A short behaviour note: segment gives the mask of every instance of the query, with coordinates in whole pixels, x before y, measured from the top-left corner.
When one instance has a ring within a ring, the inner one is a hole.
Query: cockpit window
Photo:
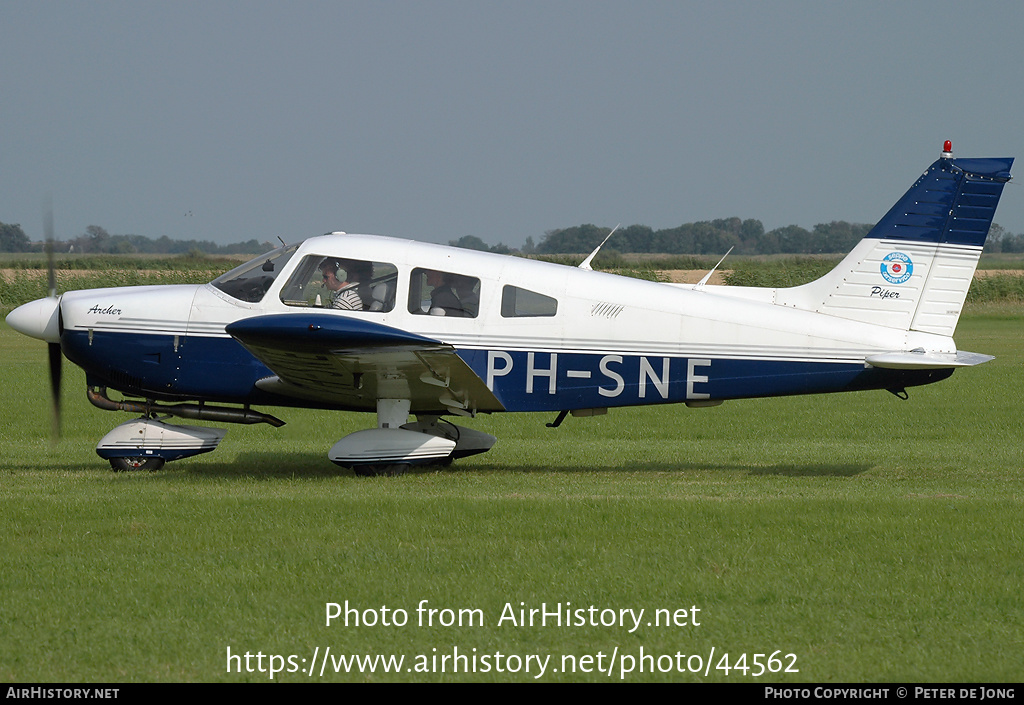
[[[395,304],[398,272],[396,267],[390,263],[320,255],[309,255],[302,260],[281,291],[281,301],[289,306],[300,307],[331,308],[345,310],[387,312],[392,310]]]
[[[257,303],[262,299],[299,245],[293,245],[276,249],[229,271],[213,280],[212,285],[235,299],[250,303]]]

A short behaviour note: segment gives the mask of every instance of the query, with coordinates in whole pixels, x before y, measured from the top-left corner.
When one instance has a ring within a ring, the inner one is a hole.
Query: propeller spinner
[[[25,335],[48,342],[48,357],[53,416],[53,439],[59,438],[61,407],[60,401],[63,357],[60,345],[60,298],[57,294],[53,249],[54,245],[52,205],[48,202],[44,210],[44,222],[48,272],[48,297],[27,303],[13,310],[6,318],[7,323],[15,330]]]

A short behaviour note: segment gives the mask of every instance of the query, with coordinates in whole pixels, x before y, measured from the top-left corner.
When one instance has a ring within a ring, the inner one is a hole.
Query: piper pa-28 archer
[[[954,159],[948,141],[941,156],[834,270],[810,284],[779,289],[649,282],[590,270],[588,257],[580,268],[386,237],[333,233],[276,249],[205,284],[95,289],[56,294],[18,307],[6,319],[14,329],[49,343],[54,387],[58,388],[62,354],[86,371],[88,399],[99,408],[142,415],[116,427],[100,441],[96,451],[116,469],[158,468],[168,461],[215,449],[224,430],[167,423],[168,416],[234,423],[284,423],[253,405],[376,412],[377,427],[348,434],[330,449],[328,459],[361,475],[396,474],[411,465],[441,464],[490,449],[496,437],[451,423],[445,417],[524,411],[557,411],[556,427],[569,412],[578,417],[599,414],[612,407],[683,402],[690,407],[713,406],[732,399],[882,389],[906,398],[906,388],[946,379],[956,368],[983,363],[992,357],[958,350],[952,338],[1004,184],[1010,180],[1011,158]]]

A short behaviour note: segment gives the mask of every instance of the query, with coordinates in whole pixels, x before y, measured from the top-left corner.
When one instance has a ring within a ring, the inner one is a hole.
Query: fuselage
[[[89,383],[148,398],[372,410],[373,405],[301,400],[263,390],[256,384],[275,374],[224,330],[229,324],[258,315],[307,313],[353,317],[449,344],[492,391],[502,405],[494,411],[565,410],[677,402],[704,404],[727,399],[878,388],[897,389],[945,378],[952,370],[890,370],[870,366],[865,358],[881,352],[921,349],[945,354],[957,351],[951,337],[876,325],[720,293],[720,287],[679,287],[520,258],[376,236],[333,234],[269,253],[209,284],[97,289],[62,294],[60,342],[64,355],[87,371]],[[320,282],[323,262],[334,257],[354,271],[367,264],[362,291],[367,310],[342,310],[331,307],[333,293]],[[447,286],[467,286],[465,310],[442,309],[440,296]]]

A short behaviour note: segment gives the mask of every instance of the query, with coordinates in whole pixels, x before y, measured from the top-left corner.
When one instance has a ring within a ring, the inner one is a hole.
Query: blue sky
[[[0,222],[20,223],[32,239],[42,236],[42,202],[52,193],[58,238],[75,237],[94,224],[114,233],[232,242],[251,239],[294,241],[335,229],[443,242],[466,235],[516,246],[549,230],[583,223],[664,226],[723,217],[759,218],[767,228],[840,220],[871,222],[878,220],[951,139],[957,156],[1024,156],[1024,46],[1024,4],[1009,2],[674,2],[586,0],[307,2],[2,1],[0,12]],[[1024,194],[1017,183],[1006,188],[995,220],[1011,232],[1024,232]]]

